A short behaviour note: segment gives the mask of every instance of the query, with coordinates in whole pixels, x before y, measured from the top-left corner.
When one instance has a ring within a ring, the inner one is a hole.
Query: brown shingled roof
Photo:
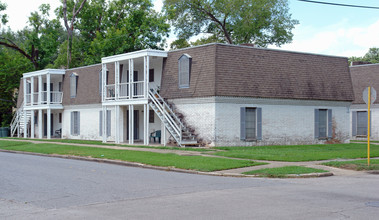
[[[366,87],[371,86],[378,92],[379,92],[379,64],[368,64],[370,65],[365,65],[351,66],[350,69],[352,80],[355,95],[355,99],[352,104],[365,104],[363,100],[363,92]],[[373,103],[378,104],[379,104],[379,100],[378,99]]]
[[[213,96],[224,96],[270,98],[345,101],[352,101],[354,97],[347,58],[284,51],[222,44],[212,44],[169,52],[164,64],[161,92],[164,98],[183,98]],[[178,89],[178,59],[184,52],[192,56],[192,66],[190,84],[190,89]]]

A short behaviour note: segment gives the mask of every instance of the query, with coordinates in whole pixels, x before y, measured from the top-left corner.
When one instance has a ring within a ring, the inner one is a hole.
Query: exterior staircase
[[[20,135],[24,133],[24,122],[25,124],[24,116],[23,103],[19,109],[18,107],[18,109],[14,115],[11,124],[11,137],[14,137],[16,134],[17,132],[17,136],[20,137]],[[27,112],[26,117],[26,119],[27,127],[30,123],[31,117],[31,113],[29,112]]]
[[[167,103],[159,94],[157,90],[151,89],[149,92],[149,105],[155,112],[163,123],[165,127],[175,140],[178,146],[182,147],[189,146],[198,146],[199,144],[196,136],[191,129],[182,122],[178,116],[179,114],[175,113],[172,109]]]

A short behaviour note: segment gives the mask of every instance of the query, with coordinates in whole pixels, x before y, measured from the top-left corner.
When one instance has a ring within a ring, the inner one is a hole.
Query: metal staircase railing
[[[167,129],[174,138],[180,147],[183,145],[181,145],[182,135],[182,124],[178,123],[177,122],[172,115],[170,115],[165,107],[164,101],[157,92],[156,90],[149,90],[149,99],[150,97],[151,101],[149,104],[164,124],[166,129]],[[168,110],[171,111],[173,110]]]
[[[22,103],[21,107],[17,109],[17,110],[12,119],[11,124],[11,137],[13,137],[17,131],[17,135],[18,137],[21,133],[25,132],[24,129],[24,112],[23,107],[24,109],[24,103]],[[27,112],[26,117],[27,117],[26,120],[27,125],[29,123],[31,118],[31,114]]]
[[[161,120],[165,127],[170,133],[173,137],[179,146],[181,147],[186,144],[197,144],[197,140],[195,140],[195,137],[177,116],[172,109],[167,103],[154,88],[149,91],[149,97],[151,101],[149,104]],[[185,138],[192,138],[192,140],[185,140]]]

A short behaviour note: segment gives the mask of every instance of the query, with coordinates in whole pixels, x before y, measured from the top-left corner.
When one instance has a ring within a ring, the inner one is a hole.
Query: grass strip
[[[187,148],[175,147],[155,146],[134,145],[113,144],[111,143],[102,143],[102,141],[91,140],[87,140],[67,139],[40,139],[20,138],[10,138],[8,137],[4,139],[8,139],[26,140],[35,141],[43,141],[47,142],[64,143],[83,144],[94,145],[115,146],[126,147],[143,148],[156,149],[173,150],[194,151],[205,152],[209,151],[213,151],[212,149],[196,148]]]
[[[367,159],[365,160],[346,161],[334,161],[322,163],[322,165],[330,166],[339,168],[355,170],[359,171],[366,170],[379,170],[379,159],[371,159],[370,162],[370,166],[367,165]]]
[[[191,170],[204,171],[208,172],[213,171],[236,168],[259,165],[266,164],[245,160],[240,160],[221,158],[217,158],[198,156],[184,156],[171,153],[161,153],[149,152],[126,150],[122,150],[99,148],[80,146],[63,145],[59,144],[44,143],[36,144],[28,142],[4,141],[0,141],[0,149],[48,154],[70,155],[97,158],[102,158],[126,161],[164,167],[172,167]]]
[[[320,173],[329,172],[324,170],[300,166],[283,166],[285,167],[272,168],[268,168],[256,170],[245,172],[242,174],[252,175],[256,175],[264,177],[285,177],[290,174],[301,174],[316,173]]]
[[[350,140],[351,143],[363,143],[361,142],[366,143],[367,143],[367,140]],[[376,140],[372,141],[374,140],[370,140],[371,143],[379,143],[379,141],[374,141]]]
[[[347,159],[364,158],[367,154],[367,148],[366,144],[357,144],[352,143],[348,144],[337,144],[305,145],[272,146],[237,147],[219,147],[215,148],[222,151],[212,153],[216,155],[235,158],[250,159],[260,160],[283,161],[295,162],[304,161],[313,161],[342,158]],[[379,145],[371,145],[371,157],[379,157]]]

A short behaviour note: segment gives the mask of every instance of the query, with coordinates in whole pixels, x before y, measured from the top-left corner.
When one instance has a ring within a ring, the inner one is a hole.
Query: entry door
[[[134,127],[133,125],[134,131],[134,140],[138,139],[139,135],[138,132],[139,128],[138,124],[139,126],[139,116],[138,118],[139,114],[139,110],[134,110]],[[127,110],[126,113],[127,122],[126,125],[126,135],[128,141],[129,139],[129,110]]]
[[[48,114],[44,113],[44,136],[47,136],[47,115]],[[51,114],[51,134],[52,136],[54,132],[53,123],[54,125],[53,120],[53,114]]]

